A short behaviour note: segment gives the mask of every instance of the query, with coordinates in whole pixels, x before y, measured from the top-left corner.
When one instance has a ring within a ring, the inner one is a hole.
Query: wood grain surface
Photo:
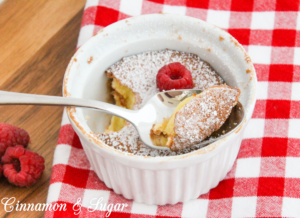
[[[0,90],[61,96],[62,82],[63,76],[68,63],[71,57],[75,52],[85,0],[64,0],[52,1],[22,0],[5,0],[0,5]],[[2,177],[0,180],[0,217],[43,217],[44,211],[19,212],[14,210],[8,213],[5,211],[1,201],[4,197],[16,197],[15,205],[18,201],[21,203],[45,203],[46,201],[50,178],[54,151],[57,141],[63,109],[62,107],[38,106],[0,106],[0,122],[9,123],[18,126],[27,130],[31,137],[31,141],[29,149],[42,155],[45,159],[45,170],[41,179],[34,186],[27,188],[22,188],[16,187],[10,184]]]

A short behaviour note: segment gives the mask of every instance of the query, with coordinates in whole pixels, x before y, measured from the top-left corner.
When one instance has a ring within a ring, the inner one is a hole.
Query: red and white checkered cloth
[[[254,62],[258,79],[258,96],[253,116],[247,127],[238,157],[232,169],[221,183],[209,192],[192,201],[164,206],[146,205],[127,200],[116,194],[105,186],[91,169],[88,161],[77,137],[64,115],[62,126],[54,156],[53,167],[47,202],[52,203],[67,203],[67,210],[63,212],[55,212],[47,210],[45,217],[65,217],[74,215],[74,205],[80,198],[81,208],[80,217],[106,216],[106,212],[99,208],[93,212],[88,211],[91,199],[101,198],[102,203],[125,203],[129,205],[121,212],[111,212],[111,217],[227,217],[283,216],[288,217],[300,217],[300,11],[299,0],[159,0],[87,0],[82,22],[78,46],[102,28],[121,19],[142,14],[155,13],[159,12],[183,14],[199,18],[223,28],[235,37],[245,48]]]

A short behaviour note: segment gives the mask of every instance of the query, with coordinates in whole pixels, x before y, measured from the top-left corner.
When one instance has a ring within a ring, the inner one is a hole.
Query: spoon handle
[[[43,95],[31,94],[20,93],[5,91],[0,91],[0,105],[36,105],[59,106],[68,106],[81,107],[95,109],[107,113],[121,117],[129,121],[130,122],[134,122],[134,117],[136,113],[132,110],[130,110],[117,106],[107,103],[95,100],[79,98],[66,97],[54,96]]]

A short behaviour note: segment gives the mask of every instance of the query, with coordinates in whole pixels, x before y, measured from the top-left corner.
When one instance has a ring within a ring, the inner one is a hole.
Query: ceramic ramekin
[[[125,56],[151,50],[171,49],[194,53],[204,60],[211,64],[229,85],[237,87],[242,91],[239,100],[245,108],[245,118],[240,128],[225,138],[199,150],[183,155],[167,157],[146,157],[127,154],[109,147],[96,137],[96,133],[104,130],[107,126],[110,119],[107,115],[97,111],[87,109],[73,108],[67,108],[68,116],[74,129],[78,135],[92,167],[102,181],[115,192],[122,195],[126,198],[145,203],[161,205],[187,201],[207,192],[221,181],[232,167],[238,153],[246,124],[251,117],[255,105],[257,80],[254,68],[251,60],[242,47],[231,35],[217,27],[195,18],[166,14],[154,14],[135,17],[120,21],[105,28],[93,37],[78,50],[71,60],[65,74],[63,89],[64,96],[96,99],[105,101],[108,96],[105,71],[108,67]]]

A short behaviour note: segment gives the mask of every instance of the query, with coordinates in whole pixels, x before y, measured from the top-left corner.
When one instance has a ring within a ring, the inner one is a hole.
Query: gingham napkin
[[[230,33],[242,44],[253,60],[258,78],[258,96],[253,116],[247,127],[238,157],[232,169],[221,183],[208,193],[188,202],[165,206],[145,205],[124,198],[116,194],[105,186],[91,169],[78,138],[64,115],[62,126],[54,156],[53,167],[47,202],[52,204],[63,203],[67,204],[66,211],[47,211],[44,216],[49,217],[74,216],[75,210],[81,208],[79,217],[98,217],[109,215],[104,208],[90,208],[92,199],[101,198],[101,204],[122,203],[127,205],[123,211],[112,211],[110,217],[188,217],[245,217],[268,216],[300,217],[300,43],[300,5],[298,0],[189,0],[115,0],[88,0],[85,7],[79,39],[78,46],[82,45],[86,40],[102,28],[112,23],[125,18],[138,15],[158,12],[182,14],[202,19],[221,27]]]

